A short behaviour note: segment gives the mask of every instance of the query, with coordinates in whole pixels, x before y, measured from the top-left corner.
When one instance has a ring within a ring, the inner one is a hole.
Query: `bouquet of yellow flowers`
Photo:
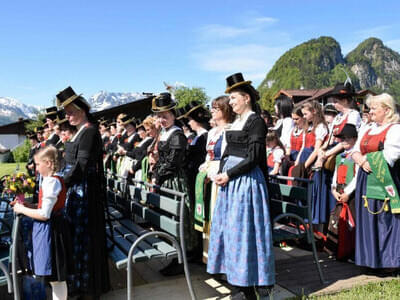
[[[4,184],[4,192],[8,194],[20,196],[23,200],[23,195],[27,193],[29,194],[33,194],[35,190],[35,180],[26,174],[21,172],[19,172],[5,177]]]

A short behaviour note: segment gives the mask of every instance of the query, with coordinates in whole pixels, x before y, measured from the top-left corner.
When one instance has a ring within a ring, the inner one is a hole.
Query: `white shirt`
[[[38,213],[43,217],[49,219],[51,215],[53,208],[57,201],[58,194],[62,191],[62,187],[61,183],[57,178],[49,176],[47,177],[43,177],[42,184],[41,182],[42,196],[42,204],[41,208],[38,208]]]
[[[383,155],[387,163],[392,167],[397,160],[400,159],[400,124],[395,124],[391,126],[386,135],[386,138],[384,144]],[[370,129],[369,135],[377,135],[386,129],[390,124],[387,124],[379,126],[375,123],[370,126],[366,126],[359,134],[357,141],[354,147],[354,152],[360,152],[360,144],[362,139],[366,132]]]
[[[278,129],[281,125],[282,123],[282,127],[280,139],[285,148],[290,148],[290,138],[292,130],[294,127],[294,122],[292,118],[288,117],[287,118],[281,119],[279,120],[274,128],[274,130]]]
[[[163,130],[161,134],[160,141],[165,141],[169,138],[171,134],[177,130],[181,130],[182,129],[177,126],[174,125],[172,126],[166,130],[163,129]]]

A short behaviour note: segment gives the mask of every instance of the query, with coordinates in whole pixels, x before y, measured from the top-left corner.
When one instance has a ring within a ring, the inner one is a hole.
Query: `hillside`
[[[367,39],[359,45],[344,58],[342,54],[340,44],[334,39],[330,37],[320,37],[301,44],[289,50],[281,56],[268,73],[258,88],[262,97],[262,105],[267,108],[271,108],[271,100],[279,89],[308,89],[328,87],[345,80],[346,76],[342,69],[345,69],[352,79],[353,83],[357,89],[370,89],[378,92],[387,91],[400,100],[400,54],[387,47],[379,39],[373,38]]]

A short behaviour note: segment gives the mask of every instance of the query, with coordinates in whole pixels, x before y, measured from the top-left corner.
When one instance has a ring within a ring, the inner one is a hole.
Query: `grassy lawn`
[[[12,174],[15,170],[18,165],[19,165],[19,170],[26,173],[26,171],[25,167],[26,163],[0,163],[0,177],[2,177],[4,175]]]
[[[393,279],[395,280],[376,282],[378,283],[370,283],[366,285],[358,286],[351,289],[342,291],[331,295],[317,296],[305,297],[307,296],[293,298],[293,299],[300,300],[312,299],[313,300],[342,300],[340,299],[357,300],[361,299],[364,300],[370,300],[377,299],[381,300],[386,299],[400,299],[400,279]]]

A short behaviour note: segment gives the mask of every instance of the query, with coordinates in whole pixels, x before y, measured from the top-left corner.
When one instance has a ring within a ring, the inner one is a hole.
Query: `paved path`
[[[287,247],[282,249],[275,248],[277,271],[277,284],[274,289],[274,300],[286,299],[298,295],[310,294],[317,295],[334,292],[370,282],[392,279],[393,278],[380,278],[373,276],[362,275],[359,268],[349,263],[339,262],[320,252],[320,260],[323,271],[328,283],[324,285],[321,284],[310,252],[296,248]],[[190,299],[184,276],[168,277],[162,276],[158,271],[166,265],[168,261],[154,261],[149,263],[139,263],[135,265],[134,285],[133,289],[134,299],[141,300],[164,300],[168,299],[181,300]],[[235,292],[225,281],[219,281],[207,274],[205,265],[191,263],[190,268],[192,274],[193,286],[198,299],[230,299],[230,295]],[[112,272],[112,285],[116,289],[104,296],[100,300],[118,300],[126,299],[126,272],[114,270]]]

